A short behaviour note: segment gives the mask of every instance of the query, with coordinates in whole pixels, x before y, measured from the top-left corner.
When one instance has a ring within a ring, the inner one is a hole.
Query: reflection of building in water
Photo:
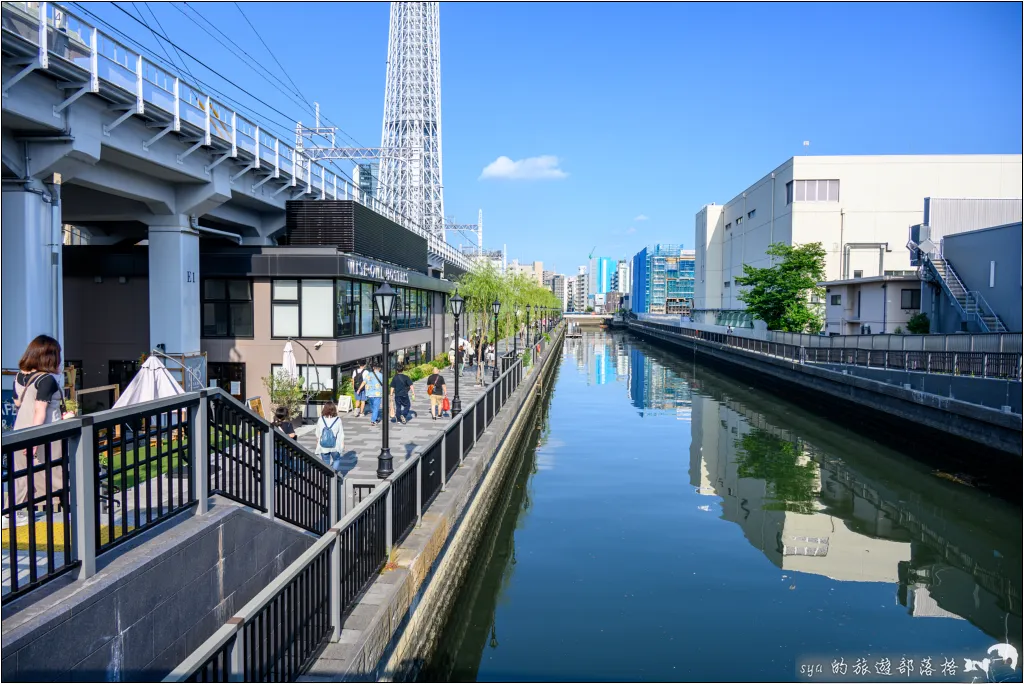
[[[681,420],[689,420],[691,390],[688,382],[684,377],[647,356],[640,349],[632,348],[629,352],[629,372],[628,376],[630,403],[642,412],[646,411],[671,412]]]
[[[837,580],[888,582],[898,585],[898,599],[913,617],[965,618],[996,639],[1021,641],[1019,565],[1011,576],[999,570],[1003,565],[990,559],[983,566],[976,560],[986,542],[975,543],[977,531],[940,515],[933,519],[926,507],[909,505],[899,494],[883,498],[886,488],[870,481],[840,460],[804,444],[801,440],[766,423],[763,417],[726,398],[719,401],[698,394],[692,398],[692,441],[690,449],[690,482],[698,494],[721,496],[722,518],[739,525],[750,542],[780,568],[826,576]]]
[[[749,541],[780,568],[822,575],[838,580],[897,582],[897,563],[910,559],[910,544],[905,534],[893,533],[891,524],[876,512],[856,505],[856,527],[828,510],[829,486],[821,486],[828,477],[798,444],[788,443],[752,426],[737,413],[718,402],[703,396],[694,396],[692,402],[691,483],[699,494],[722,496],[723,518],[740,525]]]

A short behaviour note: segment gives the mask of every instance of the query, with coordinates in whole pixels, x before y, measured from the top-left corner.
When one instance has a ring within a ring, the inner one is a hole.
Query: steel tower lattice
[[[381,158],[378,187],[382,200],[442,240],[446,239],[442,173],[439,2],[391,2],[389,37],[381,148],[403,150],[405,159]]]

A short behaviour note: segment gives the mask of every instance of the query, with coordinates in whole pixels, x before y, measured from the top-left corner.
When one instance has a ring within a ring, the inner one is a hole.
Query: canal
[[[1008,641],[1021,649],[1021,505],[989,494],[973,474],[947,473],[871,440],[864,432],[846,429],[674,352],[655,347],[623,333],[589,332],[567,342],[552,389],[539,410],[533,435],[522,448],[434,654],[420,674],[421,681],[726,681],[762,681],[828,678],[834,666],[848,668],[847,680],[896,678],[952,681],[940,675],[950,659],[961,682],[985,673],[964,673],[964,658],[983,659],[989,646]],[[1020,681],[1020,670],[993,662],[991,679]],[[823,670],[808,678],[800,673],[800,665]],[[868,667],[871,675],[853,676],[856,667]],[[898,672],[912,659],[913,675]],[[935,676],[922,673],[925,657]]]

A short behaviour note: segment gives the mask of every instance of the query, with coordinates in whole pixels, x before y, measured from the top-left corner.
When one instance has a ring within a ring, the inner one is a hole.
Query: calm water
[[[475,681],[602,680],[795,680],[803,658],[822,663],[827,673],[838,656],[851,668],[863,656],[873,672],[859,680],[923,679],[898,675],[899,658],[931,658],[937,674],[945,658],[956,656],[958,681],[983,673],[963,674],[964,655],[981,660],[989,646],[1008,640],[1021,649],[1021,507],[937,475],[930,467],[680,356],[621,334],[587,333],[583,340],[568,340],[553,391],[537,417],[537,430],[523,452],[442,637],[440,648],[420,679]],[[1020,663],[1015,673],[993,666],[993,678],[1020,680]],[[874,674],[880,658],[889,656],[893,677]]]

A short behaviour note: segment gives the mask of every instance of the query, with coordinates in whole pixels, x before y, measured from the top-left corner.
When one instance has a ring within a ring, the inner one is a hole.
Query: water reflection
[[[634,342],[628,354],[643,364],[630,364],[631,398],[641,411],[691,404],[690,482],[698,494],[719,497],[722,518],[740,526],[747,540],[779,568],[844,581],[896,583],[896,598],[912,616],[966,619],[997,640],[1021,644],[1021,520],[980,493],[936,479],[931,472],[877,446],[858,455],[863,459],[877,458],[882,472],[872,475],[855,469],[848,461],[816,445],[805,431],[804,437],[772,424],[766,415],[750,406],[772,406],[772,401],[707,368],[686,365],[665,351]],[[978,514],[978,521],[965,520],[964,510]],[[743,401],[732,398],[740,394],[750,397]]]
[[[487,531],[433,660],[421,680],[768,680],[792,677],[799,653],[880,648],[982,648],[1006,640],[1021,648],[1021,511],[976,489],[941,479],[923,464],[677,354],[645,344],[626,335],[587,332],[582,339],[567,340],[552,398],[544,403],[538,431]],[[732,658],[732,639],[744,644],[745,658]]]

